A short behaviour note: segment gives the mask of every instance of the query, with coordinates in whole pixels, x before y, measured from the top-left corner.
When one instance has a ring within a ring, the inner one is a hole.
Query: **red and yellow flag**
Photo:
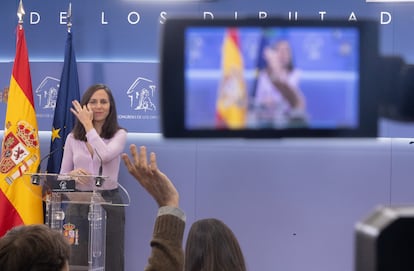
[[[216,105],[217,126],[220,127],[234,129],[240,129],[246,127],[247,109],[247,96],[246,85],[244,77],[244,63],[239,42],[239,37],[237,29],[230,28],[225,35],[222,48],[222,78],[218,93]]]
[[[38,129],[35,111],[30,70],[27,47],[24,32],[22,25],[19,25],[17,29],[17,39],[16,54],[9,89],[6,115],[0,162],[0,236],[2,236],[10,229],[15,226],[23,224],[28,224],[43,223],[43,213],[41,192],[41,188],[30,184],[30,176],[24,173],[36,172],[39,164],[40,149],[39,146]]]

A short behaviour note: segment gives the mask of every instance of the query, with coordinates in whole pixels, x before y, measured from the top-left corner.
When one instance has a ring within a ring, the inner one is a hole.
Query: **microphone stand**
[[[36,171],[36,174],[33,174],[31,177],[31,183],[34,185],[40,185],[41,181],[40,173],[41,167],[42,162],[46,159],[50,157],[52,155],[59,150],[61,149],[59,148],[56,149],[50,152],[40,160],[39,164]]]
[[[99,169],[98,176],[95,177],[95,186],[97,187],[101,187],[104,181],[104,179],[102,175],[103,171],[103,162],[101,157],[95,148],[95,152],[100,161],[100,165]]]

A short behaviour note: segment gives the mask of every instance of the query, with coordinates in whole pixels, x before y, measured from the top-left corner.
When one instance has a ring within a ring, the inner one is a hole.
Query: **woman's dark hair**
[[[274,49],[275,49],[282,43],[288,44],[290,52],[290,57],[291,57],[289,62],[286,67],[290,73],[291,72],[292,72],[294,68],[294,58],[291,45],[289,41],[286,39],[279,38],[273,42],[271,47]]]
[[[280,45],[280,43],[284,42],[288,44],[290,49],[290,60],[288,64],[287,62],[286,70],[287,68],[289,72],[292,72],[295,67],[294,62],[294,57],[292,53],[292,48],[290,45],[289,41],[286,39],[278,38],[280,39],[273,40],[270,42],[261,44],[262,49],[261,50],[267,46],[270,48],[274,49],[273,50],[277,49],[275,48]],[[261,55],[259,61],[259,69],[264,69],[269,65],[265,58]]]
[[[35,224],[31,225],[17,226],[6,233],[0,240],[0,270],[5,271],[61,271],[69,260],[70,256],[70,245],[60,232],[54,230],[43,224]]]
[[[98,90],[103,89],[108,95],[109,100],[110,104],[110,110],[108,115],[103,125],[100,137],[107,139],[112,138],[117,131],[123,128],[119,126],[117,118],[117,112],[114,98],[110,89],[110,88],[103,84],[96,84],[89,87],[85,92],[82,97],[80,102],[81,106],[83,106],[89,103],[90,99],[94,93]],[[74,126],[73,131],[74,138],[83,141],[87,141],[86,136],[86,132],[82,124],[77,119]]]
[[[246,271],[246,268],[243,254],[237,239],[231,229],[221,221],[217,219],[211,218],[197,221],[191,226],[186,243],[184,271],[215,271],[219,270],[234,271]]]

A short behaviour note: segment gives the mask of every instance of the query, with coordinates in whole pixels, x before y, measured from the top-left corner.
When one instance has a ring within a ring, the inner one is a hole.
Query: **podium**
[[[76,176],[61,174],[31,173],[31,185],[42,185],[42,198],[44,203],[45,217],[45,223],[51,228],[61,232],[71,245],[71,258],[69,262],[70,270],[76,270],[101,271],[105,270],[107,211],[125,207],[130,204],[130,198],[127,190],[120,185],[116,191],[112,190],[102,190],[98,187],[106,180],[107,176],[87,175]],[[95,181],[95,189],[92,191],[77,191],[75,188],[75,178],[92,179],[88,181]]]

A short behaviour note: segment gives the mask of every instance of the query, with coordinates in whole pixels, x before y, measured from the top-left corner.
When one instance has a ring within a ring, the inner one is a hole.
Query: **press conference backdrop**
[[[324,271],[353,271],[353,225],[378,204],[414,202],[412,177],[413,173],[412,163],[414,151],[409,143],[412,139],[333,140],[294,140],[232,141],[166,140],[159,134],[158,41],[162,18],[175,15],[207,17],[218,16],[266,16],[296,17],[331,18],[368,17],[378,21],[381,35],[380,42],[381,53],[385,55],[400,55],[409,63],[414,63],[414,40],[412,34],[414,3],[387,4],[383,3],[367,3],[363,0],[335,1],[309,0],[274,1],[258,0],[175,1],[91,0],[72,0],[74,44],[77,56],[81,93],[92,83],[101,82],[108,84],[114,92],[118,107],[120,123],[129,130],[128,144],[146,145],[149,149],[157,152],[160,166],[175,182],[181,194],[181,205],[187,214],[188,224],[199,218],[214,216],[224,220],[232,227],[241,242],[249,270]],[[49,152],[53,99],[49,91],[57,86],[62,66],[66,36],[66,24],[60,21],[60,13],[66,11],[70,1],[42,0],[24,0],[26,15],[24,24],[30,59],[35,102],[41,133],[42,157]],[[139,186],[122,164],[119,181],[130,191],[132,205],[127,208],[126,227],[126,271],[144,269],[149,253],[149,244],[157,205]],[[8,86],[15,50],[15,36],[17,1],[2,1],[0,12],[0,87]],[[414,134],[411,124],[385,120],[381,124],[382,136],[410,137]],[[4,119],[5,104],[0,102],[0,125]]]
[[[159,132],[159,108],[158,103],[159,89],[157,88],[158,82],[156,75],[157,71],[157,67],[156,63],[124,62],[78,62],[78,69],[80,84],[84,86],[81,91],[81,94],[90,85],[100,82],[104,82],[109,85],[113,92],[115,97],[120,125],[127,128],[131,132],[135,132],[152,133]],[[31,68],[33,89],[39,130],[44,131],[50,131],[53,120],[56,100],[56,95],[59,85],[62,67],[62,62],[31,62]],[[2,103],[0,117],[4,120],[6,104]],[[11,68],[12,63],[0,64],[7,69]],[[6,81],[2,86],[7,86]],[[9,76],[4,76],[3,80]]]
[[[166,18],[176,16],[189,16],[203,18],[207,20],[225,16],[234,18],[251,17],[262,19],[275,16],[287,19],[313,18],[322,20],[331,18],[347,20],[355,20],[369,18],[377,21],[380,29],[380,50],[382,55],[399,55],[408,63],[414,63],[414,42],[409,35],[412,22],[413,3],[388,4],[367,2],[363,0],[354,0],[341,3],[335,3],[317,0],[311,1],[256,1],[253,7],[249,0],[178,1],[168,0],[153,1],[133,0],[120,0],[88,1],[72,0],[73,43],[79,67],[81,93],[91,84],[101,82],[108,84],[114,92],[119,112],[119,122],[131,132],[160,133],[159,116],[159,92],[158,69],[160,30]],[[24,21],[32,72],[33,87],[36,92],[36,109],[39,120],[39,130],[50,131],[54,108],[54,98],[50,91],[58,86],[63,58],[66,35],[66,14],[70,1],[41,1],[27,0],[23,2],[26,13]],[[15,29],[17,22],[16,13],[19,0],[3,2],[0,12],[0,33],[2,37],[0,47],[0,87],[8,86],[15,49]],[[396,123],[385,120],[380,123],[380,136],[404,136],[407,131],[411,132],[411,123]],[[5,105],[0,104],[0,122],[4,119]]]

